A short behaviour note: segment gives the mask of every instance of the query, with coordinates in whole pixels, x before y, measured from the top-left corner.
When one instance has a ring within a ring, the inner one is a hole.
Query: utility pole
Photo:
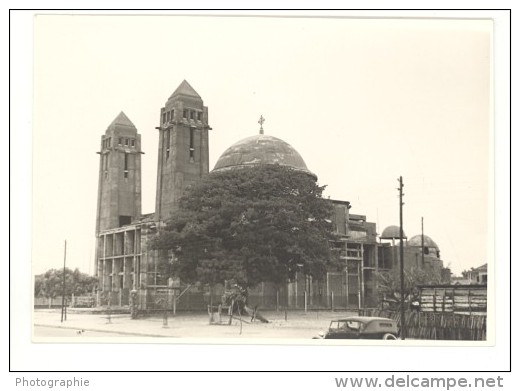
[[[422,259],[421,267],[423,268],[425,264],[424,261],[424,256],[425,252],[424,245],[424,232],[423,221],[423,217],[421,217],[421,248],[422,250],[421,255],[421,261]]]
[[[61,322],[65,321],[64,320],[65,312],[65,288],[66,280],[65,276],[66,266],[66,256],[67,242],[65,239],[64,250],[64,264],[63,269],[62,296],[61,316]]]
[[[403,206],[404,204],[402,200],[403,196],[403,184],[402,176],[399,177],[399,203],[400,225],[400,285],[401,307],[400,305],[401,313],[400,319],[401,339],[405,341],[406,335],[405,317],[404,282],[404,258],[403,239],[404,235],[403,228]]]

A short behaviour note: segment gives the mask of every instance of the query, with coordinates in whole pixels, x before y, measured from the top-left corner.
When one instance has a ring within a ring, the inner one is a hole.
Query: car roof
[[[355,321],[359,322],[366,323],[373,321],[390,321],[394,322],[396,321],[388,318],[379,317],[359,316],[351,316],[353,317],[349,317],[338,319],[332,320],[335,321]]]

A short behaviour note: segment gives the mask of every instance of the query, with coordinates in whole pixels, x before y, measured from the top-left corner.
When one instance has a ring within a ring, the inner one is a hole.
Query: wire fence
[[[304,293],[296,295],[268,294],[248,294],[247,301],[248,306],[262,310],[305,310],[309,311],[322,310],[338,311],[355,310],[359,309],[359,299],[353,295],[349,297],[332,293],[329,295],[308,295]],[[147,311],[173,310],[175,301],[175,311],[207,311],[208,306],[217,306],[224,303],[221,294],[202,291],[192,291],[188,290],[180,296],[178,292],[174,293],[166,290],[155,291],[151,290],[145,291],[143,290],[138,292],[138,300],[140,309]],[[112,300],[119,300],[115,296]]]

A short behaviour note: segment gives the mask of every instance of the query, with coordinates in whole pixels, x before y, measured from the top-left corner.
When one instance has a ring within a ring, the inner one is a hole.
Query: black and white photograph
[[[494,19],[476,14],[469,17],[423,17],[349,13],[273,12],[60,12],[35,12],[32,18],[32,141],[31,216],[30,315],[31,343],[41,346],[72,344],[79,353],[93,344],[114,346],[165,345],[181,349],[199,345],[331,347],[352,348],[486,348],[496,344],[496,288],[510,260],[495,258],[495,134]],[[41,363],[42,369],[52,368],[52,363]]]

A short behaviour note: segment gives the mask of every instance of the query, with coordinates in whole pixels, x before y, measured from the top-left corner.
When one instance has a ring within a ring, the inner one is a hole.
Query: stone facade
[[[144,300],[141,306],[145,307],[148,294],[161,283],[157,269],[158,258],[168,256],[150,248],[151,240],[170,216],[186,188],[209,172],[208,111],[200,97],[187,81],[183,81],[170,97],[160,112],[157,179],[156,210],[154,214],[142,216],[141,208],[141,139],[135,127],[122,111],[109,126],[101,141],[98,198],[98,208],[96,226],[96,274],[99,279],[99,304],[128,305],[131,290],[140,290],[139,300]]]
[[[105,133],[101,138],[101,143],[98,190],[98,202],[96,226],[96,235],[105,230],[129,224],[141,215],[141,137],[136,128],[122,111],[108,127]]]
[[[187,82],[183,81],[170,97],[160,112],[159,140],[158,151],[157,185],[156,204],[156,221],[163,221],[169,218],[185,189],[209,172],[209,153],[208,132],[210,128],[208,124],[208,109],[204,106],[201,98]]]

